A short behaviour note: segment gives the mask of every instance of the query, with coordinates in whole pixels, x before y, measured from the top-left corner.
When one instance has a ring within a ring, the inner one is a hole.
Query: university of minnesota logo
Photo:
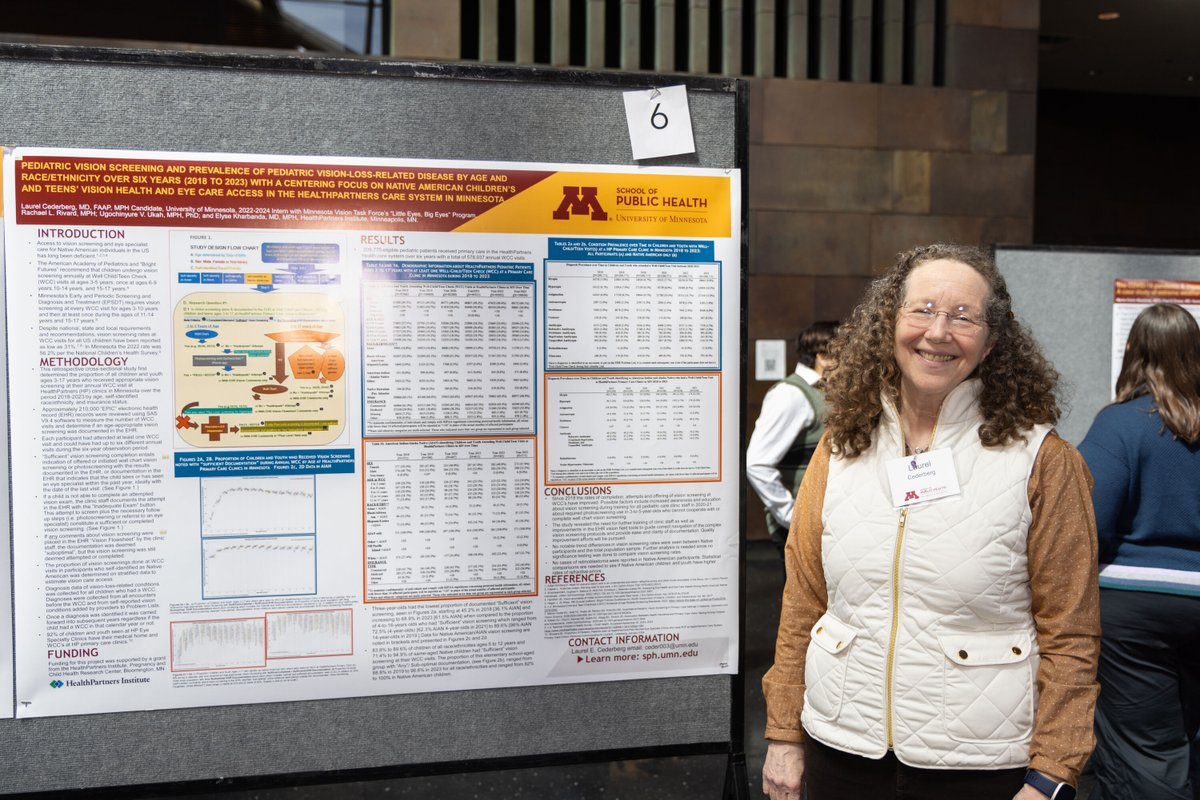
[[[917,492],[912,490],[906,492],[904,500],[906,502],[919,499],[919,496]]]
[[[567,220],[573,215],[585,215],[590,214],[592,221],[603,221],[608,219],[608,215],[599,202],[597,195],[599,188],[592,186],[563,186],[563,199],[552,215],[555,220]]]

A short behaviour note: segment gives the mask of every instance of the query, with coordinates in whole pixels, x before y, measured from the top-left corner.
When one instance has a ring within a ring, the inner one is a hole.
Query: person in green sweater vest
[[[795,372],[773,386],[766,395],[747,448],[746,459],[747,479],[764,504],[768,533],[782,555],[792,515],[794,499],[808,463],[823,432],[824,398],[819,384],[822,372],[828,364],[828,347],[840,323],[833,321],[818,321],[802,331],[797,338],[797,364]]]

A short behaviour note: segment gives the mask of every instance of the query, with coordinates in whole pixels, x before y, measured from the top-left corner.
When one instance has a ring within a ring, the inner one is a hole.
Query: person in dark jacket
[[[1102,689],[1096,711],[1097,746],[1092,763],[1098,783],[1092,797],[1098,800],[1191,800],[1199,796],[1188,763],[1195,758],[1193,743],[1200,728],[1200,328],[1191,314],[1176,304],[1156,304],[1143,311],[1132,325],[1116,387],[1116,401],[1100,411],[1079,448],[1093,476],[1100,570],[1102,637],[1098,676]]]

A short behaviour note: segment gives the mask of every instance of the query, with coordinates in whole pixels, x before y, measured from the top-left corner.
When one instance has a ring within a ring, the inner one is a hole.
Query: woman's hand
[[[1018,793],[1014,796],[1014,800],[1049,800],[1046,796],[1032,786],[1025,784]]]
[[[803,747],[800,743],[777,741],[770,741],[763,768],[763,792],[772,800],[800,800],[801,779],[803,774]]]

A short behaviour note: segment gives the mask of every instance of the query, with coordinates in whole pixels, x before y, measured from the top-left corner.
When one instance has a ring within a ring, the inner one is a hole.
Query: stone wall
[[[761,78],[750,78],[750,249],[747,347],[751,353],[756,339],[786,339],[792,365],[794,335],[814,320],[843,318],[852,309],[872,276],[887,268],[898,252],[933,241],[1031,244],[1033,219],[1038,3],[948,0],[944,87]],[[747,439],[771,383],[755,381],[751,373],[744,402]],[[758,499],[746,485],[747,528],[750,538],[766,536]]]

